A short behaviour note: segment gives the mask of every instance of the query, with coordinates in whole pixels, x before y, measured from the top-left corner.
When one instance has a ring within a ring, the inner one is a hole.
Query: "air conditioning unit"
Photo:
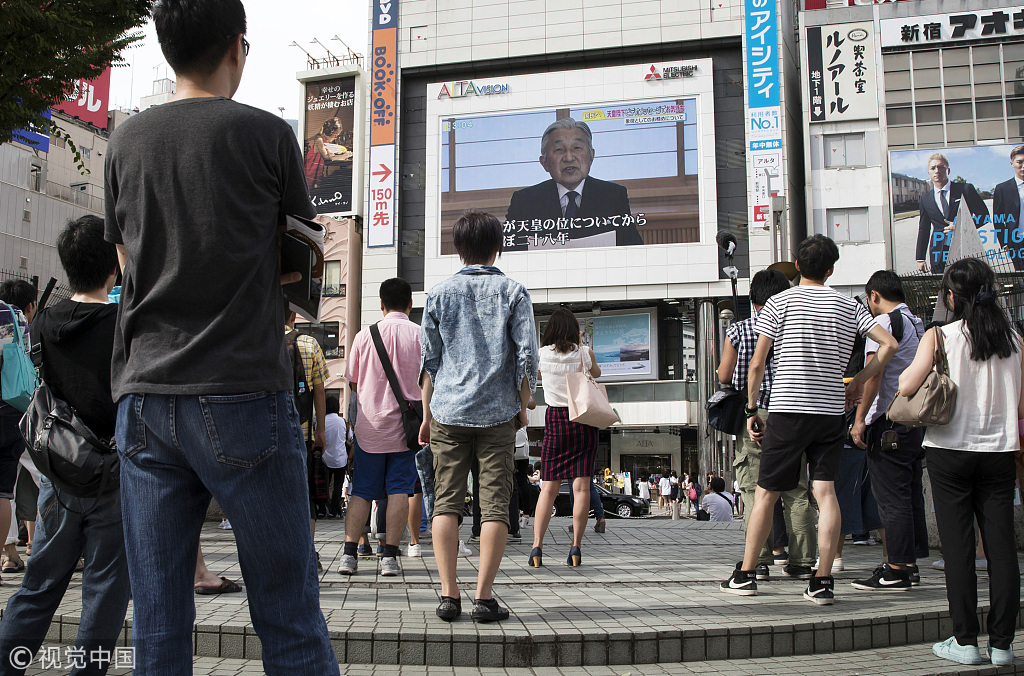
[[[31,211],[27,209],[26,209],[24,210],[23,211],[23,221],[27,222],[31,222]]]

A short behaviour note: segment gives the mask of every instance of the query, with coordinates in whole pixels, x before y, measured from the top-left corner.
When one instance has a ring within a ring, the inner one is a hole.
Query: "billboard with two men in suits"
[[[588,103],[585,96],[575,105],[440,117],[440,254],[455,254],[451,231],[456,220],[469,208],[491,212],[504,221],[504,252],[700,242],[700,155],[697,97],[652,97],[640,100]]]
[[[890,151],[890,169],[893,222],[893,245],[896,269],[899,274],[913,273],[942,274],[946,265],[961,203],[965,205],[985,256],[994,268],[1005,271],[1024,270],[1024,227],[1021,222],[1024,187],[1024,145],[993,145]]]

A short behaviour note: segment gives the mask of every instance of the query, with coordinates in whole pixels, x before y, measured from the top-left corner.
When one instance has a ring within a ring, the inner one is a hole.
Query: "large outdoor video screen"
[[[564,107],[440,117],[440,254],[455,254],[451,233],[454,223],[466,210],[483,210],[504,220],[504,250],[524,251],[700,242],[700,137],[697,97],[679,97]]]
[[[970,212],[973,231],[965,232],[960,245],[987,257],[993,266],[1001,270],[1024,269],[1024,231],[1021,227],[1021,202],[1019,186],[1024,178],[1024,163],[1016,169],[1010,158],[1014,145],[981,146],[922,149],[890,152],[890,170],[893,222],[893,244],[897,273],[904,274],[916,271],[940,275],[944,270],[954,235],[956,217],[962,201]]]

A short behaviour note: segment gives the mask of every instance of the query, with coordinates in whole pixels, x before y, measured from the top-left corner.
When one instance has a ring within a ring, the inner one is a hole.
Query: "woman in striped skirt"
[[[542,545],[554,504],[563,479],[571,479],[574,496],[572,546],[567,561],[570,566],[580,566],[582,557],[580,547],[590,508],[590,485],[594,473],[598,443],[598,428],[569,421],[566,374],[586,369],[596,378],[602,374],[590,347],[582,346],[579,323],[572,313],[564,308],[558,308],[551,316],[544,331],[540,351],[540,371],[547,408],[545,416],[545,431],[541,454],[541,472],[542,486],[536,509],[533,549],[530,555],[529,566],[542,567]]]

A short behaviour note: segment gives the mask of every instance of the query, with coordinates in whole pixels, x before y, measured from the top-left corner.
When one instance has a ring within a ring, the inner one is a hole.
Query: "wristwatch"
[[[756,416],[758,413],[758,408],[751,409],[747,408],[746,404],[744,404],[744,412],[746,417],[749,418]]]

